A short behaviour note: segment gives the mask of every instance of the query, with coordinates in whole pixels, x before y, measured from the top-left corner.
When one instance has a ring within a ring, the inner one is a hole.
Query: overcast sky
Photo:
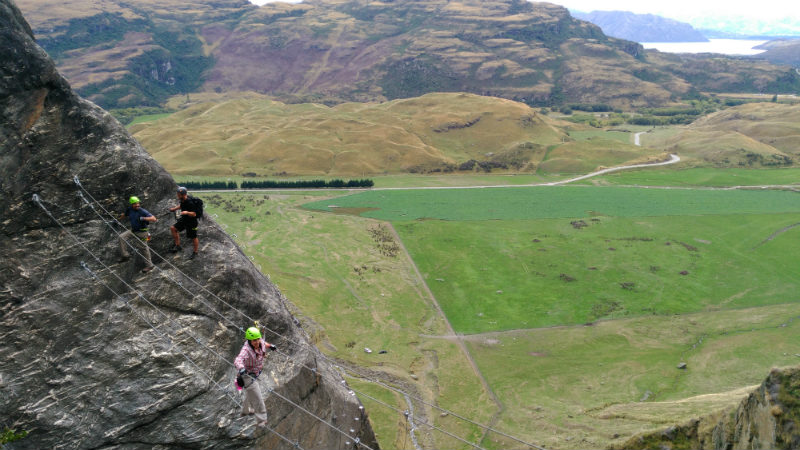
[[[555,0],[550,2],[559,4],[571,9],[589,12],[596,10],[610,10],[629,11],[640,14],[648,13],[685,21],[695,17],[703,17],[742,16],[757,19],[779,19],[785,17],[800,18],[800,2],[796,0],[760,0],[756,2],[742,2],[726,0],[674,0],[658,1],[636,0]],[[263,4],[273,0],[250,0],[254,3]],[[298,0],[291,0],[290,3],[298,3]]]

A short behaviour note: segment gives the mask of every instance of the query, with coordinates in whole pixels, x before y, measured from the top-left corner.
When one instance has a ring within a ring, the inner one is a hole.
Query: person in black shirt
[[[174,242],[170,252],[176,253],[182,250],[179,233],[186,229],[186,237],[192,240],[193,246],[193,252],[188,259],[194,259],[197,255],[199,247],[199,241],[197,235],[198,222],[197,213],[197,207],[193,198],[188,195],[188,190],[184,187],[179,187],[177,191],[177,197],[181,204],[168,209],[172,212],[180,210],[180,215],[176,223],[170,229]]]

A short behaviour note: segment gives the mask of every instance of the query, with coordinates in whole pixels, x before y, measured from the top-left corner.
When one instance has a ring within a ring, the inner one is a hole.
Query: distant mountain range
[[[719,38],[736,39],[763,39],[800,37],[800,18],[788,16],[770,21],[749,17],[718,15],[703,15],[689,18],[681,21],[650,14],[637,14],[625,11],[600,11],[584,12],[576,10],[569,10],[573,16],[600,26],[607,35],[639,42],[703,42],[709,39]]]
[[[790,65],[796,68],[800,68],[800,39],[777,39],[765,43],[755,48],[762,48],[767,51],[758,55],[760,57],[777,64],[783,64]]]
[[[277,2],[258,7],[244,0],[106,0],[20,0],[20,6],[33,28],[39,44],[52,56],[77,92],[108,109],[162,104],[170,96],[200,91],[255,91],[291,103],[310,102],[332,104],[344,101],[378,101],[414,97],[433,92],[467,92],[516,100],[537,107],[568,103],[605,104],[621,109],[664,105],[700,92],[797,92],[800,88],[800,75],[784,67],[738,58],[687,57],[644,50],[639,43],[607,36],[597,25],[573,18],[563,6],[519,0],[405,0],[365,2],[361,0],[307,0],[297,5]]]
[[[577,18],[588,21],[600,27],[606,35],[638,42],[708,42],[707,38],[689,24],[651,14],[636,14],[625,11],[593,11],[588,13],[577,11],[571,11],[572,15]]]
[[[742,19],[734,20],[729,18],[711,19],[705,18],[697,19],[697,23],[707,26],[720,27],[716,29],[696,29],[690,24],[650,14],[636,14],[624,11],[595,11],[588,13],[577,11],[570,11],[573,16],[590,22],[600,27],[605,34],[618,38],[641,42],[706,42],[710,39],[761,39],[770,41],[759,47],[767,50],[754,58],[767,60],[772,63],[800,67],[800,38],[776,38],[776,33],[796,34],[800,35],[800,21],[788,18],[775,22],[763,22]]]

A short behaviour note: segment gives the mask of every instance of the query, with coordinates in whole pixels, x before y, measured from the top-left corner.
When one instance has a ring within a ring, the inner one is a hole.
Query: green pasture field
[[[471,189],[398,190],[374,190],[338,198],[334,200],[308,203],[305,208],[327,211],[358,211],[361,216],[392,221],[402,221],[422,219],[436,219],[457,221],[474,220],[508,220],[558,218],[584,218],[588,216],[641,217],[652,216],[687,216],[736,213],[743,214],[800,212],[800,194],[783,191],[774,191],[662,189],[644,189],[624,187],[560,186],[539,186],[535,187]]]
[[[290,300],[305,328],[325,354],[368,369],[404,390],[486,425],[500,411],[496,429],[548,448],[596,448],[623,441],[633,434],[685,421],[736,403],[775,366],[797,364],[800,306],[796,294],[800,278],[795,272],[800,212],[794,193],[782,191],[726,191],[575,186],[546,188],[550,200],[541,200],[536,188],[451,190],[373,191],[342,197],[343,192],[201,194],[207,208]],[[503,407],[491,401],[424,292],[423,282],[400,252],[388,251],[390,243],[375,238],[375,231],[387,226],[384,217],[390,218],[454,329],[463,333],[470,353]],[[382,448],[412,448],[403,416],[361,394]],[[477,443],[480,429],[414,401],[414,408],[443,428]],[[351,386],[400,410],[409,408],[405,399],[361,378],[351,378]],[[465,444],[420,425],[417,438],[435,448],[470,448]],[[520,448],[520,444],[492,432],[479,442],[483,448]],[[340,215],[299,208],[310,201],[320,209],[335,204]],[[380,220],[353,215],[380,212]],[[680,361],[688,364],[686,371],[675,368]]]
[[[659,148],[663,148],[670,139],[676,136],[687,127],[680,125],[658,126],[647,126],[625,124],[604,129],[582,130],[573,130],[569,131],[569,136],[576,140],[588,140],[592,139],[605,138],[628,144],[634,144],[635,139],[634,135],[639,132],[644,132],[640,136],[640,145],[644,147]]]
[[[577,324],[630,316],[684,314],[704,310],[737,308],[795,301],[800,279],[795,263],[800,250],[800,228],[790,229],[765,243],[773,233],[800,222],[800,213],[786,214],[713,215],[706,216],[588,217],[579,220],[557,219],[486,221],[454,221],[432,220],[395,223],[395,227],[455,330],[465,334]]]
[[[736,168],[720,169],[707,168],[675,169],[659,169],[638,169],[618,172],[607,174],[581,181],[580,183],[597,184],[654,186],[675,186],[696,187],[705,186],[709,187],[782,185],[780,186],[800,185],[800,168],[758,169],[740,169]]]
[[[621,443],[633,434],[685,422],[737,404],[765,378],[771,367],[800,364],[800,343],[796,338],[800,328],[800,303],[796,302],[765,307],[669,316],[654,316],[600,322],[592,326],[559,327],[468,336],[470,350],[493,389],[507,409],[497,427],[507,430],[519,430],[520,436],[549,448],[602,448],[612,443]],[[519,448],[507,444],[486,446],[490,448]],[[685,371],[677,368],[680,362],[688,363]]]
[[[645,126],[635,127],[629,126],[628,128],[635,132],[646,132],[640,135],[640,143],[642,146],[656,148],[663,148],[668,146],[673,138],[679,135],[687,126],[676,125],[671,126],[665,126],[649,127]]]
[[[579,130],[581,131],[574,130],[569,132],[570,137],[576,140],[609,139],[627,144],[634,144],[634,133],[625,131],[619,131],[620,129],[616,128],[613,130]]]
[[[385,224],[372,220],[350,216],[323,214],[298,208],[299,204],[332,194],[318,192],[266,193],[199,193],[205,202],[205,211],[228,232],[259,269],[270,277],[295,308],[294,313],[317,346],[329,356],[366,369],[373,377],[412,393],[428,402],[459,412],[481,423],[487,423],[498,408],[489,399],[461,351],[452,342],[422,337],[426,335],[438,336],[446,333],[444,318],[434,308],[406,254],[399,251]],[[403,415],[362,396],[383,448],[413,448],[405,430]],[[439,412],[415,401],[414,409],[431,423],[446,426],[448,430],[461,437],[479,435],[474,425],[440,417]],[[357,388],[403,411],[409,408],[405,399],[373,384],[361,381]],[[432,448],[471,448],[439,432],[431,432],[425,438]],[[364,347],[372,349],[372,353],[365,353]],[[406,447],[396,445],[405,442]]]

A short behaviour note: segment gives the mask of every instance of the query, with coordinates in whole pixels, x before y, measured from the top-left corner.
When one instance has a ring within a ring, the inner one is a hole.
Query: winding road
[[[608,173],[630,169],[651,167],[664,166],[677,163],[681,161],[680,157],[676,154],[670,154],[670,159],[666,161],[612,167],[603,169],[584,175],[564,180],[553,182],[525,184],[486,185],[468,186],[439,186],[417,187],[369,188],[359,189],[352,190],[424,190],[447,189],[472,189],[495,188],[520,187],[545,186],[553,186],[566,184]]]

